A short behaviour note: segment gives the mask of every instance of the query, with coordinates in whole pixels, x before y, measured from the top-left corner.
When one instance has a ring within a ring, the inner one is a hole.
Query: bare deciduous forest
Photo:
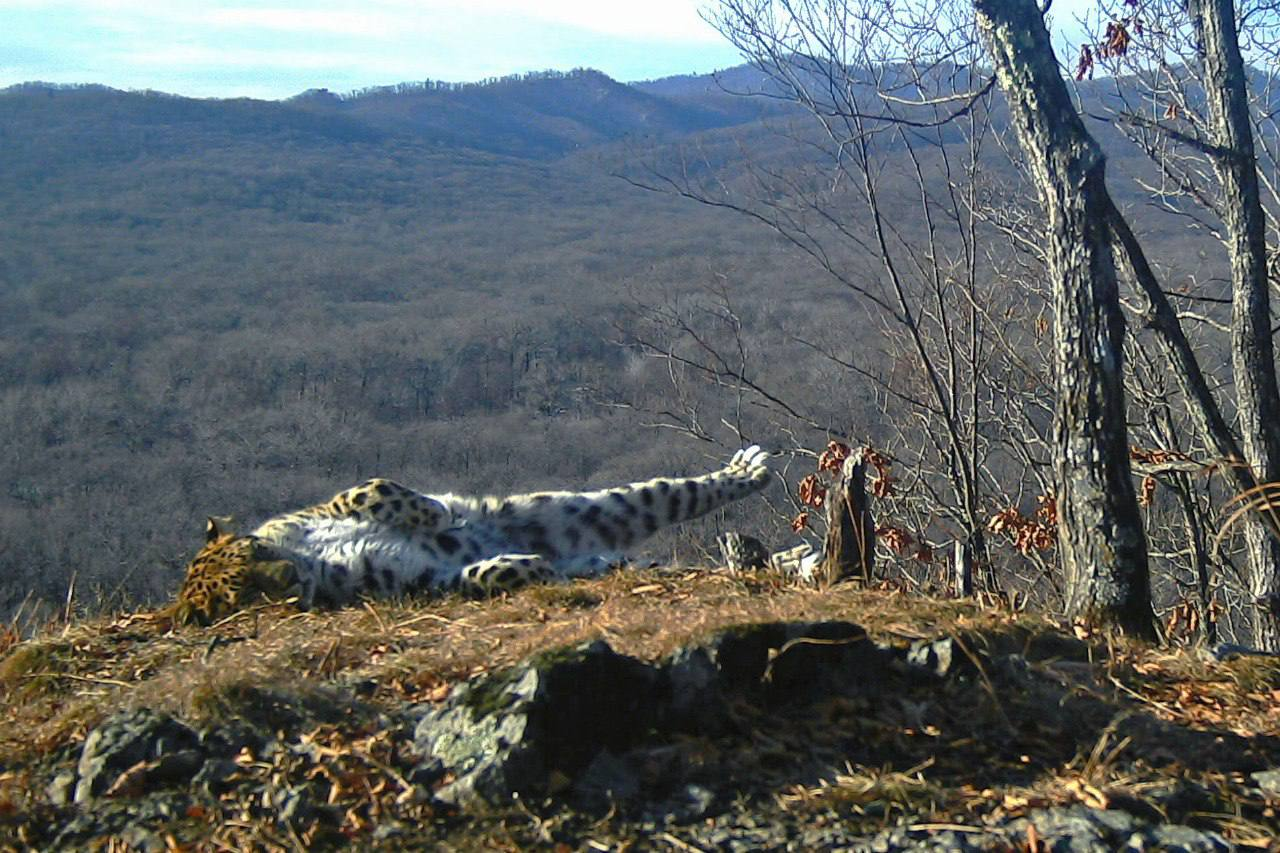
[[[375,474],[429,491],[500,492],[585,487],[707,468],[742,441],[757,441],[783,453],[779,466],[792,489],[831,437],[871,445],[893,463],[878,515],[890,531],[884,552],[918,586],[945,583],[951,544],[984,533],[992,588],[1060,601],[1051,548],[1014,546],[1051,490],[1048,322],[1034,197],[1008,144],[1007,112],[999,100],[953,125],[878,135],[857,153],[859,168],[832,168],[831,139],[800,108],[732,92],[767,90],[775,81],[746,65],[715,77],[670,79],[623,86],[595,72],[535,74],[459,87],[427,82],[336,96],[323,90],[276,102],[195,100],[95,88],[28,85],[0,92],[0,616],[39,601],[59,605],[74,581],[80,607],[154,603],[169,597],[199,540],[205,515],[231,513],[248,522],[325,497]],[[1110,120],[1090,122],[1109,156],[1113,190],[1180,304],[1210,375],[1229,379],[1226,349],[1218,332],[1228,314],[1224,251],[1148,188],[1159,172]],[[1176,470],[1140,488],[1155,560],[1157,610],[1162,619],[1195,597],[1197,563],[1187,548],[1179,507],[1219,505],[1231,490],[1212,478]],[[1130,319],[1133,376],[1143,396],[1130,406],[1135,451],[1164,450],[1179,459],[1205,459],[1168,405],[1167,378]],[[796,540],[787,523],[798,511],[784,492],[654,542],[655,556],[709,554],[711,536],[724,528],[763,534],[777,548]],[[960,373],[983,377],[968,412],[948,442],[930,413],[961,393]],[[1230,556],[1215,554],[1213,585],[1196,605],[1235,604]],[[1082,81],[1088,110],[1116,109],[1128,94],[1115,80]],[[863,255],[877,233],[898,254],[902,282]],[[968,447],[971,485],[951,495],[957,447]],[[884,228],[874,230],[857,199],[872,185]],[[926,273],[921,257],[956,259],[954,278]],[[963,350],[969,357],[928,377],[930,360]],[[868,293],[899,295],[868,308]]]

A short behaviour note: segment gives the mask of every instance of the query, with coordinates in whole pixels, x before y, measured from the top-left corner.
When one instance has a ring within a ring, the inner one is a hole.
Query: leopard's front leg
[[[549,561],[538,554],[506,554],[472,563],[463,568],[459,579],[461,591],[465,594],[486,597],[502,591],[512,591],[534,583],[546,582],[557,577]]]

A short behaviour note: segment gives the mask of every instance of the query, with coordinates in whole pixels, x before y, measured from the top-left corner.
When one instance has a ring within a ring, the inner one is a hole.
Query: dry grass
[[[878,637],[912,639],[959,630],[982,630],[1018,624],[1027,632],[1048,632],[1052,627],[1031,616],[984,610],[971,603],[910,598],[894,592],[871,592],[844,587],[822,592],[779,585],[767,575],[740,577],[693,570],[686,573],[629,572],[563,586],[536,587],[486,602],[450,597],[432,602],[376,602],[332,612],[298,613],[284,607],[264,607],[238,614],[211,628],[176,628],[155,613],[124,614],[75,625],[16,644],[0,662],[0,689],[7,715],[0,723],[0,750],[13,755],[43,750],[83,735],[86,726],[119,708],[143,706],[201,717],[199,700],[223,686],[243,683],[270,684],[282,688],[371,679],[398,698],[439,693],[441,687],[513,664],[539,650],[603,637],[621,652],[654,661],[692,639],[732,624],[761,621],[846,619],[862,625]]]
[[[913,639],[952,636],[975,674],[940,685],[899,685],[878,696],[822,702],[797,720],[756,708],[740,709],[741,741],[691,739],[674,744],[688,770],[712,778],[750,779],[783,810],[881,825],[908,819],[972,825],[1039,806],[1072,803],[1166,812],[1191,787],[1200,819],[1244,844],[1280,829],[1273,804],[1256,799],[1245,769],[1280,765],[1280,661],[1253,658],[1212,664],[1191,653],[1116,641],[1105,647],[1088,647],[1043,617],[965,602],[843,587],[822,591],[784,586],[771,576],[669,571],[623,573],[561,586],[536,587],[498,599],[377,602],[333,612],[301,613],[274,606],[238,614],[211,628],[175,628],[155,613],[128,614],[74,625],[13,645],[1,659],[0,804],[20,808],[41,797],[31,771],[55,751],[78,743],[93,724],[116,709],[141,706],[169,711],[189,721],[228,719],[267,688],[319,707],[348,700],[354,686],[372,706],[442,700],[457,682],[510,665],[546,648],[603,638],[621,652],[652,661],[720,628],[749,622],[847,620],[861,624],[877,640],[903,644]],[[376,775],[386,763],[377,733],[318,729],[307,736],[366,745],[342,758]],[[1029,662],[1026,677],[998,672],[1002,656],[1021,652]],[[405,796],[393,772],[383,778],[385,796]],[[367,820],[368,811],[354,810],[352,821]],[[271,834],[271,826],[253,824],[253,832]]]

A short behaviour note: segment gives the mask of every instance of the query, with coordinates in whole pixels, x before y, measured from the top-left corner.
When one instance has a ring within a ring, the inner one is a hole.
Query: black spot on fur
[[[592,520],[590,525],[599,537],[606,548],[611,549],[617,547],[618,541],[618,535],[614,528],[604,520]]]
[[[518,579],[519,573],[513,568],[509,566],[503,569],[496,577],[496,581],[501,584],[508,584]]]
[[[381,514],[386,505],[380,501],[376,501],[370,505],[369,510],[375,517]]]
[[[645,507],[652,507],[654,502],[654,496],[652,490],[648,488],[642,488],[638,494]]]
[[[364,492],[358,492],[352,497],[352,501],[355,505],[360,506],[366,502],[368,495]]]
[[[621,511],[626,515],[633,516],[639,511],[631,500],[621,492],[613,492],[610,496],[614,503],[616,503]]]
[[[373,571],[366,571],[363,578],[363,586],[366,591],[374,591],[378,590],[378,579]]]
[[[551,500],[552,496],[548,494],[538,494],[533,497],[533,501],[536,503],[544,503]]]
[[[594,504],[586,508],[586,509],[582,514],[584,520],[588,523],[593,523],[598,520],[602,513],[601,508],[597,505]]]
[[[447,555],[451,555],[457,552],[460,548],[461,544],[457,538],[449,534],[441,534],[436,537],[436,542]]]
[[[692,481],[687,481],[685,485],[685,490],[688,497],[686,508],[686,513],[689,518],[700,514],[703,495],[698,488],[697,484]]]
[[[394,573],[389,569],[383,569],[381,573],[383,578],[385,588],[390,591],[396,588]]]
[[[564,534],[571,546],[576,548],[581,540],[581,531],[575,526],[567,526],[564,530]]]
[[[675,521],[680,519],[681,501],[679,492],[673,492],[670,496],[668,504],[668,520]]]
[[[391,508],[393,512],[399,512],[403,509],[403,504],[402,500],[398,499],[393,499],[390,503]]]
[[[653,534],[659,527],[658,521],[653,513],[645,513],[643,519],[643,523],[646,534]]]
[[[348,569],[344,565],[335,563],[330,566],[333,574],[340,578],[346,579],[348,575]]]
[[[575,515],[580,512],[581,508],[575,504],[566,504],[563,508],[564,513],[567,515]]]
[[[525,566],[525,567],[529,566],[533,563],[533,559],[529,557],[523,557],[515,561],[517,565]]]
[[[376,487],[378,494],[384,497],[391,495],[393,491],[392,487],[386,483],[378,483]]]

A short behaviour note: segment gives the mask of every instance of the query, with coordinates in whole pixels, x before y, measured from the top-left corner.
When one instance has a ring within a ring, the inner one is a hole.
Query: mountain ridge
[[[282,100],[195,98],[150,91],[126,91],[96,84],[21,83],[0,90],[0,118],[7,118],[22,137],[20,111],[36,109],[47,123],[53,103],[70,98],[82,107],[110,107],[106,114],[96,118],[91,110],[76,110],[76,122],[152,124],[159,122],[201,122],[220,112],[231,119],[231,131],[260,122],[264,130],[361,142],[395,135],[442,148],[465,148],[532,159],[553,159],[588,146],[639,136],[662,138],[739,125],[760,118],[772,108],[724,93],[717,97],[687,83],[663,88],[660,80],[639,84],[623,84],[594,69],[577,69],[570,72],[539,72],[468,84],[427,82],[375,87],[342,94],[316,88]],[[66,121],[51,124],[67,132]],[[39,138],[39,128],[30,128],[31,136]]]

